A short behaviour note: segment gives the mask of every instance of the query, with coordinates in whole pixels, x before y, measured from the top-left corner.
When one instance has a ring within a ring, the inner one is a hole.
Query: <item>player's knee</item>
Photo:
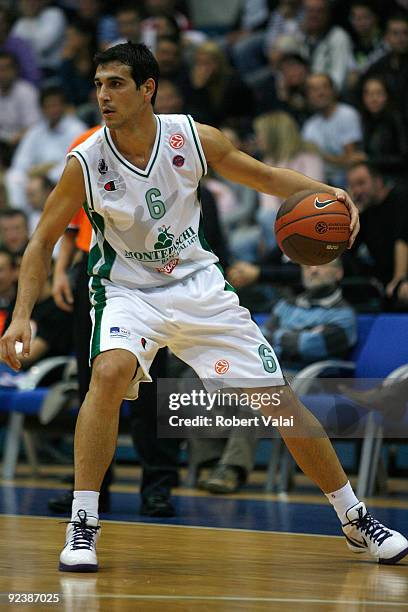
[[[92,374],[91,385],[97,388],[99,392],[105,392],[110,395],[116,392],[122,395],[126,390],[134,375],[137,366],[137,362],[133,355],[129,354],[129,356],[106,354],[95,359],[92,369]]]

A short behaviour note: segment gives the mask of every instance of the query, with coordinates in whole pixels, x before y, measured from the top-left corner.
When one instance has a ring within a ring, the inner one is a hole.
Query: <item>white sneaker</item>
[[[79,510],[77,513],[77,519],[68,523],[66,533],[66,542],[60,556],[59,571],[84,572],[96,572],[98,569],[98,565],[96,553],[96,542],[99,535],[100,526],[97,518],[92,516],[87,516],[86,510]]]
[[[408,541],[403,535],[396,531],[389,529],[373,518],[366,508],[365,503],[361,502],[349,509],[346,513],[348,522],[342,525],[348,548],[356,553],[368,552],[377,559],[378,563],[387,564],[394,564],[404,558],[408,553]]]

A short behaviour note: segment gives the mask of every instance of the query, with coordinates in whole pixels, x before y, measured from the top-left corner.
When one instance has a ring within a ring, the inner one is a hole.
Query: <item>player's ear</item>
[[[144,101],[149,103],[155,91],[156,87],[156,86],[155,82],[153,78],[148,78],[143,84],[142,86],[144,94]]]

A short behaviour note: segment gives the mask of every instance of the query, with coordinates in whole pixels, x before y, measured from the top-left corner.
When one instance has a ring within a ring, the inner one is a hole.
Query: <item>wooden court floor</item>
[[[56,518],[3,515],[0,520],[0,609],[24,609],[99,612],[124,611],[163,612],[211,611],[220,612],[281,610],[298,612],[321,611],[353,611],[408,609],[408,562],[394,567],[380,566],[364,556],[356,556],[348,551],[342,537],[222,529],[108,521],[103,522],[99,548],[100,571],[96,574],[61,573],[57,570],[58,556],[64,540],[65,525]],[[6,595],[10,593],[57,593],[60,603],[9,605]]]

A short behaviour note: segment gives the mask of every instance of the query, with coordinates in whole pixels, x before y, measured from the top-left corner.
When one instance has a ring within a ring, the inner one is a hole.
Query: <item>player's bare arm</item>
[[[298,172],[288,169],[274,168],[263,163],[236,149],[230,141],[218,130],[207,125],[196,123],[197,128],[207,161],[215,171],[225,178],[243,184],[260,192],[277,196],[284,199],[302,190],[330,193],[346,204],[350,212],[351,218],[350,228],[351,232],[348,247],[351,247],[359,230],[359,215],[357,207],[345,191],[314,180]]]
[[[19,279],[16,305],[13,314],[13,321],[5,334],[0,340],[0,355],[3,361],[16,370],[20,369],[21,363],[16,355],[15,344],[17,340],[23,343],[23,355],[29,355],[31,338],[30,319],[32,310],[38,298],[49,273],[51,257],[55,243],[65,230],[71,219],[86,199],[82,170],[79,163],[75,158],[70,158],[59,182],[48,198],[40,222],[27,247],[22,261]]]

